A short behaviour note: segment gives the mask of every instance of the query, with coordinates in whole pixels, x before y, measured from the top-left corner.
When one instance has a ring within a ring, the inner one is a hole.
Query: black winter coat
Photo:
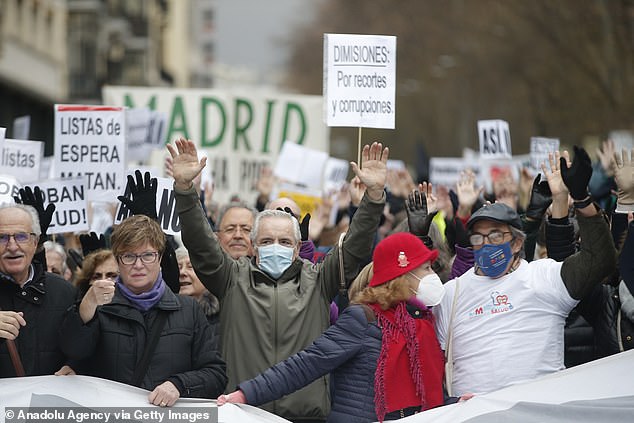
[[[73,359],[86,360],[84,368],[86,374],[125,383],[131,384],[135,370],[140,361],[153,324],[160,310],[169,314],[151,359],[145,376],[139,387],[152,391],[157,386],[169,380],[177,387],[182,397],[197,397],[214,399],[223,392],[227,382],[226,368],[213,341],[212,330],[202,310],[194,298],[176,295],[167,288],[158,303],[143,315],[117,290],[111,303],[98,307],[94,318],[85,325],[82,320],[76,307],[70,310],[65,319],[62,328],[62,349]]]
[[[13,279],[6,275],[0,273],[0,308],[5,311],[23,312],[27,325],[21,328],[15,341],[27,376],[50,375],[57,371],[65,364],[69,364],[59,345],[60,338],[58,332],[67,309],[75,302],[76,294],[75,288],[64,279],[52,273],[45,272],[40,263],[33,262],[34,276],[32,282],[21,288]],[[9,355],[5,339],[0,337],[0,377],[15,377],[16,374]]]

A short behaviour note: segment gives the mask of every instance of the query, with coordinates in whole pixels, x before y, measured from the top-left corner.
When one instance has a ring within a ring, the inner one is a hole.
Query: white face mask
[[[294,252],[293,248],[283,246],[277,243],[276,243],[265,246],[256,247],[259,258],[259,268],[275,279],[278,279],[288,267],[292,264]]]
[[[439,276],[435,273],[431,273],[419,279],[419,284],[416,293],[416,298],[428,307],[434,306],[440,303],[445,294],[445,288]],[[413,276],[417,277],[416,275],[412,274]]]

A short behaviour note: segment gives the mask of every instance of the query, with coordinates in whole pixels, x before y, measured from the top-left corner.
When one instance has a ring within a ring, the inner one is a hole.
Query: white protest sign
[[[0,143],[4,141],[6,132],[6,128],[0,127]]]
[[[13,123],[13,131],[12,136],[13,134],[14,139],[19,139],[28,140],[30,133],[30,122],[31,118],[29,114],[24,116],[16,117]]]
[[[274,175],[283,180],[302,186],[321,189],[324,167],[328,159],[328,154],[324,152],[311,149],[289,142],[284,144],[280,153],[273,171]]]
[[[86,189],[86,176],[82,176],[61,180],[61,179],[41,181],[31,185],[33,189],[38,185],[44,196],[44,205],[51,203],[55,204],[55,211],[50,225],[47,232],[51,234],[88,231],[89,227],[87,212]]]
[[[478,163],[463,158],[445,157],[431,157],[429,164],[429,180],[433,185],[454,188],[460,177],[460,173],[465,170],[470,169],[476,174],[476,180],[478,180],[480,176],[480,169]]]
[[[147,144],[148,134],[150,130],[151,111],[146,108],[125,109],[126,119],[126,160],[131,161],[135,160],[139,161],[143,161],[147,159],[151,150],[151,146]]]
[[[337,158],[329,157],[324,166],[324,176],[323,191],[326,193],[334,192],[340,190],[343,185],[347,182],[347,177],[349,170],[349,164],[347,161]]]
[[[40,180],[40,167],[44,146],[44,142],[13,139],[6,139],[2,145],[2,150],[0,162],[0,173],[14,176],[22,183],[34,182]]]
[[[84,175],[88,178],[86,188],[88,200],[93,201],[110,201],[123,191],[125,186],[125,137],[126,133],[125,116],[124,107],[72,105],[55,105],[55,138],[54,171],[57,178],[65,178]]]
[[[161,149],[165,147],[166,139],[167,114],[162,112],[155,111],[151,110],[150,113],[150,118],[148,132],[148,137],[145,143],[149,144],[152,149]]]
[[[52,155],[47,157],[42,157],[40,164],[40,172],[38,180],[45,180],[53,178],[53,161],[54,159]]]
[[[477,124],[480,146],[480,154],[483,159],[512,158],[510,132],[508,122],[501,120],[479,120]]]
[[[541,164],[545,163],[548,169],[550,167],[548,159],[549,154],[559,150],[560,144],[560,140],[556,138],[536,137],[531,137],[530,148],[530,169],[536,173],[541,173]]]
[[[0,204],[7,203],[14,203],[14,197],[19,195],[19,189],[22,187],[14,176],[8,175],[4,175],[0,174]]]
[[[221,203],[228,201],[233,195],[239,194],[240,199],[254,203],[258,193],[256,186],[262,167],[272,168],[284,140],[327,153],[329,146],[329,129],[322,121],[322,96],[295,95],[276,91],[233,88],[229,89],[178,89],[158,87],[121,87],[105,86],[103,90],[104,103],[129,107],[147,107],[168,116],[165,139],[171,142],[180,136],[194,141],[199,149],[209,156],[207,167],[213,169],[214,190],[213,199]],[[165,154],[154,154],[151,165],[163,168]]]
[[[173,184],[174,182],[172,178],[167,178],[157,177],[156,211],[159,223],[166,234],[174,235],[180,232],[180,225],[178,215],[175,209],[175,198],[173,190]],[[114,223],[118,224],[131,215],[130,210],[120,202],[115,215]],[[126,184],[124,196],[131,199],[131,195]]]
[[[624,149],[629,150],[634,148],[634,132],[627,130],[615,130],[610,132],[608,138],[614,142],[615,148],[615,152],[620,153]]]
[[[328,126],[360,127],[394,129],[396,105],[395,100],[396,74],[396,36],[344,34],[324,34],[324,79],[323,83],[325,120]]]
[[[388,159],[386,165],[387,169],[390,170],[402,170],[406,169],[405,163],[401,160],[396,160]]]

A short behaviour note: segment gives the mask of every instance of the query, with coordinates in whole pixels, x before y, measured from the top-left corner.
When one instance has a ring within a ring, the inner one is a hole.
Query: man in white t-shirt
[[[451,344],[453,371],[450,394],[456,396],[468,393],[486,393],[523,381],[563,369],[564,325],[567,315],[586,294],[616,267],[616,252],[607,223],[587,193],[587,183],[591,174],[589,159],[583,150],[577,150],[575,162],[560,173],[558,164],[551,163],[555,170],[547,175],[550,188],[557,188],[558,195],[572,195],[580,228],[582,242],[579,251],[562,262],[546,259],[528,262],[520,257],[525,238],[520,217],[516,211],[501,202],[484,206],[472,215],[467,223],[475,259],[474,267],[459,277],[445,284],[446,294],[440,304],[434,308],[438,339],[444,351]]]

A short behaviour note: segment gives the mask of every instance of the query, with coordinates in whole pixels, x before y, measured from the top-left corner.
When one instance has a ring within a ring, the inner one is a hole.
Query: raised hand
[[[383,197],[383,191],[385,187],[387,175],[387,162],[389,155],[389,148],[383,148],[381,143],[374,142],[371,146],[365,145],[361,155],[361,168],[354,162],[350,162],[353,172],[366,187],[366,192],[370,199],[377,201]]]
[[[563,157],[560,158],[561,175],[564,182],[569,191],[572,198],[577,201],[585,200],[589,195],[588,186],[592,173],[592,165],[591,160],[584,148],[574,146],[575,155],[572,164],[568,165],[567,160]]]
[[[105,238],[103,234],[98,235],[94,232],[90,232],[90,234],[79,234],[79,240],[82,247],[82,252],[85,257],[92,252],[107,248],[106,242]]]
[[[45,239],[45,236],[52,220],[53,214],[55,210],[55,206],[52,202],[44,209],[44,195],[38,186],[35,186],[34,191],[28,186],[19,190],[19,196],[14,196],[14,199],[17,204],[25,204],[34,207],[38,214],[41,232],[40,242],[43,243]]]
[[[205,167],[207,158],[198,159],[196,147],[192,141],[180,138],[175,141],[174,145],[167,144],[167,147],[172,159],[172,175],[175,181],[175,188],[182,190],[187,190],[192,187],[192,183],[195,178],[202,170]]]
[[[617,186],[617,212],[625,212],[634,211],[634,162],[629,152],[624,148],[621,153],[615,153],[613,165],[615,181]],[[634,149],[632,149],[632,156],[634,156]]]
[[[596,153],[599,159],[601,165],[603,169],[607,176],[614,176],[614,158],[616,153],[615,146],[614,142],[610,139],[603,141],[601,148],[596,149]]]
[[[351,181],[348,187],[348,191],[350,195],[350,199],[351,203],[354,207],[358,207],[365,192],[366,188],[364,184],[360,180],[356,175]]]
[[[415,190],[409,194],[406,203],[406,209],[408,220],[409,232],[417,236],[427,236],[433,219],[437,212],[438,211],[428,211],[427,196],[424,191]]]
[[[117,198],[131,211],[133,215],[145,215],[153,219],[157,220],[156,204],[157,184],[158,186],[157,178],[151,178],[149,172],[145,172],[144,177],[139,170],[135,170],[135,177],[128,175],[127,180],[127,185],[131,194],[131,200],[124,196],[118,196]]]
[[[532,186],[530,199],[526,211],[526,217],[532,220],[541,221],[548,208],[552,202],[552,196],[548,181],[540,181],[542,177],[538,174],[535,178]]]
[[[476,180],[475,173],[470,169],[461,172],[456,187],[456,192],[458,199],[458,206],[457,215],[462,218],[465,218],[470,216],[472,209],[478,200],[484,188],[482,186],[477,188],[476,185]]]
[[[550,169],[546,167],[545,163],[541,163],[542,172],[546,178],[551,195],[551,197],[556,198],[560,196],[565,196],[567,199],[568,193],[568,188],[564,182],[561,169],[562,165],[567,168],[570,166],[570,160],[568,151],[564,150],[562,155],[559,151],[549,154],[549,165]]]

